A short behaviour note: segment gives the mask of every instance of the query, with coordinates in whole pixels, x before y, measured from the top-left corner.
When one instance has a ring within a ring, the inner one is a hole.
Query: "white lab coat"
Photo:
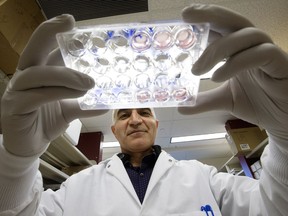
[[[205,212],[200,211],[202,205],[208,205],[212,207],[215,216],[281,216],[288,215],[288,182],[287,153],[280,146],[286,146],[287,141],[274,140],[270,139],[270,143],[262,155],[262,162],[263,168],[260,181],[247,177],[235,176],[225,173],[218,173],[215,168],[194,160],[184,161],[177,161],[163,150],[155,165],[143,203],[140,203],[127,173],[120,159],[115,154],[112,158],[72,176],[64,183],[58,191],[54,192],[50,190],[43,192],[41,175],[38,170],[39,160],[36,156],[24,158],[11,155],[0,144],[0,176],[4,176],[0,182],[0,189],[6,193],[0,194],[1,206],[12,206],[7,210],[0,212],[0,216],[12,216],[16,215],[27,216],[107,216],[182,216],[199,215],[208,216]],[[25,199],[13,195],[15,190],[27,191]],[[15,175],[20,176],[15,179]]]
[[[228,212],[235,207],[235,214],[227,214],[223,213],[223,215],[249,215],[248,211],[243,209],[250,203],[253,196],[258,196],[259,192],[258,181],[250,178],[242,177],[236,178],[232,175],[222,174],[218,174],[216,169],[196,161],[178,161],[163,151],[159,157],[152,174],[142,206],[141,204],[121,160],[115,155],[110,159],[70,177],[56,193],[49,191],[43,193],[42,200],[40,206],[40,215],[50,216],[54,215],[75,216],[143,216],[180,216],[201,215],[206,216],[206,213],[201,211],[201,206],[209,204],[212,208],[215,216],[221,215],[218,205],[223,206],[222,211]],[[243,191],[237,189],[245,187]],[[253,190],[256,194],[252,195]]]

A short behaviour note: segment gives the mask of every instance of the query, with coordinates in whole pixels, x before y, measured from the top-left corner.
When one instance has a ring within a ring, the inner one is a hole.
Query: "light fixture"
[[[214,133],[212,134],[205,134],[189,136],[176,137],[172,137],[170,143],[189,142],[198,141],[204,140],[208,140],[215,139],[225,138],[226,133]]]

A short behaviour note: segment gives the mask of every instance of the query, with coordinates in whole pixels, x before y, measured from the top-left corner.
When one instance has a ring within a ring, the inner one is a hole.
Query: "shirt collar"
[[[153,145],[152,147],[153,151],[152,153],[148,155],[143,158],[142,163],[143,165],[143,163],[149,166],[154,166],[161,152],[161,146],[157,145]],[[125,153],[118,153],[117,155],[121,160],[123,163],[123,164],[125,167],[129,165],[129,166],[131,165],[130,160],[130,155]]]

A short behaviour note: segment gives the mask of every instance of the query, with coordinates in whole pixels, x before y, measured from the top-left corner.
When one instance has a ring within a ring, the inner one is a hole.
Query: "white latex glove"
[[[274,45],[269,36],[260,30],[254,27],[252,23],[244,17],[230,10],[214,5],[206,5],[196,4],[183,10],[183,20],[189,22],[209,22],[211,25],[211,32],[209,40],[210,44],[199,59],[192,68],[193,73],[199,75],[208,71],[217,63],[224,59],[228,59],[226,63],[214,73],[212,80],[218,82],[226,81],[219,88],[208,91],[199,94],[196,103],[195,107],[179,108],[179,111],[184,114],[191,114],[214,110],[225,110],[230,112],[235,116],[242,119],[261,126],[265,128],[269,133],[287,140],[288,114],[288,55],[275,45]]]
[[[64,132],[70,122],[77,118],[103,114],[105,110],[84,111],[80,110],[77,100],[72,98],[76,98],[81,96],[94,86],[94,81],[86,75],[63,66],[63,62],[59,50],[57,50],[56,33],[71,30],[74,26],[75,21],[73,17],[69,15],[63,15],[47,21],[40,25],[33,34],[19,61],[18,68],[10,82],[2,98],[1,111],[3,139],[5,148],[11,153],[18,156],[30,156],[40,154],[48,147],[48,143]]]
[[[195,64],[192,69],[193,74],[202,74],[208,71],[218,62],[224,59],[228,59],[226,63],[214,73],[212,80],[219,82],[225,81],[220,87],[199,94],[195,106],[187,108],[179,108],[179,111],[186,114],[190,114],[214,110],[225,110],[237,117],[263,127],[268,132],[269,138],[269,144],[262,154],[261,161],[263,169],[259,183],[259,193],[251,193],[251,202],[247,204],[247,211],[243,215],[252,215],[288,215],[287,206],[288,201],[287,197],[288,173],[287,165],[288,155],[288,135],[287,131],[288,125],[288,55],[275,45],[267,34],[254,27],[248,19],[234,12],[218,6],[194,5],[183,10],[183,20],[190,22],[210,22],[212,32],[209,45]],[[222,206],[222,213],[226,215],[241,215],[239,209],[243,208],[243,204],[242,200],[235,200],[233,206],[241,205],[233,210],[236,212],[231,212],[231,206]]]

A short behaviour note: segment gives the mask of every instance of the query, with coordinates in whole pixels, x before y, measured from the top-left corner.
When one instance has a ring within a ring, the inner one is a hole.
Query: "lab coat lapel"
[[[153,189],[159,181],[164,174],[174,165],[175,161],[175,160],[172,156],[168,155],[165,151],[162,151],[156,163],[151,176],[148,186],[143,203],[144,205],[145,203],[145,201],[149,196],[153,190]]]
[[[125,168],[123,165],[123,164],[119,157],[116,154],[112,156],[111,160],[107,163],[106,168],[108,173],[109,173],[118,179],[119,181],[124,187],[131,195],[134,199],[136,199],[140,206],[141,204],[136,193],[132,184]]]

